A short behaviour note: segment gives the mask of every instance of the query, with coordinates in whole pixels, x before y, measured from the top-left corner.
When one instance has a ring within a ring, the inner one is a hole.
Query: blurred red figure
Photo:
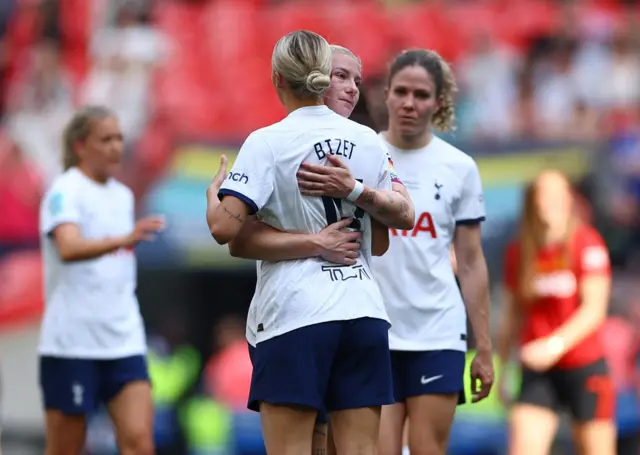
[[[38,242],[38,214],[40,198],[43,188],[41,178],[24,156],[20,148],[9,138],[0,135],[0,211],[4,214],[0,219],[0,251],[22,247],[37,246]]]
[[[582,220],[577,210],[571,185],[565,176],[555,171],[545,171],[526,190],[519,237],[508,247],[505,265],[505,295],[498,353],[503,363],[507,362],[512,347],[520,343],[519,359],[523,369],[521,389],[511,409],[509,455],[544,455],[549,453],[559,422],[558,411],[569,410],[575,427],[574,435],[577,451],[582,455],[615,455],[616,431],[614,421],[615,392],[600,335],[606,317],[611,285],[611,275],[608,250],[599,234]],[[508,402],[505,391],[501,386],[502,398]]]
[[[209,393],[219,402],[235,410],[242,410],[246,409],[251,381],[252,369],[245,338],[245,323],[237,318],[232,316],[223,319],[216,325],[213,335],[218,353],[213,356],[206,367],[206,379]]]

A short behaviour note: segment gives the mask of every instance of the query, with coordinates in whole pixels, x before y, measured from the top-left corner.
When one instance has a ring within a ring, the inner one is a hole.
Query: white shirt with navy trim
[[[246,139],[219,193],[220,197],[233,196],[245,202],[260,220],[281,231],[300,233],[318,233],[328,225],[345,217],[356,217],[353,227],[362,231],[362,245],[357,265],[340,266],[315,258],[279,262],[258,261],[258,280],[248,319],[247,338],[254,344],[301,327],[330,321],[349,320],[365,317],[387,320],[382,297],[371,270],[371,220],[368,214],[346,200],[304,196],[300,193],[296,175],[302,162],[327,164],[326,156],[332,154],[340,158],[350,169],[354,176],[368,186],[381,189],[391,189],[391,178],[386,150],[373,130],[342,117],[322,105],[297,109],[280,122],[254,132]]]
[[[43,355],[70,358],[103,359],[114,359],[146,353],[146,341],[143,323],[136,296],[136,259],[132,249],[124,248],[91,260],[65,262],[61,260],[51,234],[58,225],[69,223],[77,225],[85,239],[101,239],[129,234],[134,228],[134,200],[132,192],[122,184],[113,179],[104,184],[93,181],[76,168],[72,168],[56,178],[42,200],[40,210],[40,233],[43,258],[45,285],[45,309],[41,329],[39,353]]]
[[[457,225],[479,223],[486,219],[481,181],[477,166],[471,157],[439,138],[434,136],[425,148],[414,150],[400,150],[385,142],[397,170],[413,201],[416,215],[416,223],[413,229],[407,231],[390,229],[390,248],[384,256],[373,258],[374,272],[381,289],[392,326],[390,330],[390,346],[392,350],[420,351],[448,349],[466,351],[466,310],[451,266],[449,250],[454,238]]]

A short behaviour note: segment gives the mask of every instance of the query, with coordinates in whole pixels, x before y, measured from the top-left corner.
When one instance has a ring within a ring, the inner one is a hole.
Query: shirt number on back
[[[342,200],[337,198],[333,198],[326,196],[321,197],[324,207],[328,226],[344,218],[343,211]],[[363,228],[362,227],[361,219],[365,216],[365,212],[362,208],[357,207],[353,215],[354,219],[349,228],[359,231]],[[364,179],[355,179],[362,183]]]

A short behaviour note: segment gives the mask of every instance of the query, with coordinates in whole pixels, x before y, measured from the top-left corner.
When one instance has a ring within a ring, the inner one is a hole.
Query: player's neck
[[[324,105],[324,101],[320,98],[321,99],[301,99],[290,96],[285,95],[283,102],[287,115],[290,114],[296,110],[305,107],[321,106]]]
[[[108,176],[99,175],[91,170],[90,168],[86,166],[78,165],[77,167],[79,171],[92,181],[94,181],[99,184],[105,184],[109,180]]]
[[[428,129],[424,132],[415,136],[411,136],[403,135],[398,132],[390,125],[388,131],[384,135],[387,141],[393,146],[399,149],[406,150],[414,150],[426,147],[432,140],[433,136],[430,130]]]

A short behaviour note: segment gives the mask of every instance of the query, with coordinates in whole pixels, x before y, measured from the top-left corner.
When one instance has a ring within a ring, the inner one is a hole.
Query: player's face
[[[359,88],[362,80],[361,68],[359,62],[351,56],[340,52],[334,52],[332,58],[332,62],[331,85],[324,98],[326,105],[335,112],[344,117],[349,117],[358,101],[360,94]]]
[[[389,114],[389,123],[403,135],[412,136],[420,135],[427,129],[433,115],[439,107],[439,102],[436,93],[436,87],[432,77],[423,67],[416,65],[403,68],[394,75],[386,92],[386,103]]]
[[[123,154],[123,137],[118,120],[113,117],[107,117],[93,122],[90,134],[81,145],[79,152],[80,158],[82,162],[86,162],[97,175],[101,177],[108,177],[112,175],[119,169]]]
[[[548,226],[555,227],[567,224],[572,214],[573,206],[573,198],[571,188],[569,183],[565,177],[555,172],[549,172],[540,175],[536,183],[536,204],[541,220]]]

